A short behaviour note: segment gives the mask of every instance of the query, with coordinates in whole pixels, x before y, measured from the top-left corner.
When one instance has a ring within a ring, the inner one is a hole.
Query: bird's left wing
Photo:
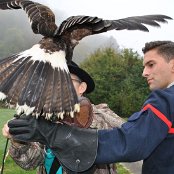
[[[27,14],[30,21],[30,24],[32,29],[35,34],[40,34],[44,36],[54,36],[56,32],[58,27],[57,26],[55,23],[55,16],[54,14],[49,7],[46,6],[38,3],[27,0],[1,0],[0,3],[0,9],[4,10],[11,9],[23,9]]]
[[[53,121],[61,120],[67,116],[74,117],[74,112],[79,112],[79,106],[77,96],[70,77],[68,68],[66,64],[63,60],[65,56],[63,51],[59,52],[55,52],[51,54],[41,49],[38,43],[31,48],[23,52],[14,55],[4,59],[0,59],[0,100],[6,99],[8,106],[12,105],[16,107],[16,111],[17,115],[21,115],[23,112],[27,115],[31,114],[36,117],[41,116]]]
[[[64,35],[67,39],[70,38],[71,42],[77,42],[79,41],[86,36],[97,34],[109,31],[110,30],[137,30],[144,31],[148,32],[149,31],[145,24],[151,26],[156,27],[160,27],[160,24],[157,22],[166,23],[168,22],[166,21],[172,19],[171,17],[163,15],[146,15],[144,16],[136,16],[115,20],[104,20],[100,18],[96,17],[86,16],[73,16],[62,22],[56,35]]]

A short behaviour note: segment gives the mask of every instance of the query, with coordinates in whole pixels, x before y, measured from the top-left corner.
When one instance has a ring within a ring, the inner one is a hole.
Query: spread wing
[[[32,48],[20,53],[4,59],[0,60],[0,99],[6,99],[8,104],[16,106],[17,114],[25,113],[27,115],[31,113],[37,116],[41,115],[45,117],[54,121],[61,119],[65,116],[69,116],[73,117],[75,112],[79,112],[79,106],[76,92],[72,83],[65,57],[66,54],[63,47],[59,45],[59,40],[54,41],[53,36],[58,27],[54,24],[55,19],[54,15],[51,10],[47,7],[38,3],[26,0],[0,0],[0,9],[6,10],[7,9],[22,9],[26,11],[30,20],[32,29],[33,29],[34,33],[38,33],[50,37],[45,37],[41,40],[39,44],[34,45]]]
[[[0,9],[4,10],[9,9],[23,9],[27,14],[30,21],[31,27],[34,33],[36,34],[40,34],[44,36],[54,36],[56,32],[58,27],[57,26],[55,23],[55,16],[51,9],[44,5],[34,2],[27,0],[1,0],[0,3]]]
[[[74,112],[78,112],[79,108],[77,96],[74,88],[72,82],[66,62],[64,57],[61,56],[60,52],[46,53],[43,48],[42,50],[39,44],[36,44],[30,49],[13,56],[0,60],[0,100],[6,99],[8,104],[13,105],[16,107],[17,114],[25,113],[27,115],[32,114],[36,116],[40,116],[41,115],[48,119],[55,121],[60,120],[64,118],[64,116],[74,116]]]
[[[115,20],[104,20],[100,18],[96,17],[86,16],[73,16],[68,18],[67,20],[63,21],[59,28],[59,29],[56,34],[57,35],[63,35],[67,39],[69,38],[72,42],[76,41],[77,42],[81,40],[83,38],[90,35],[98,34],[109,31],[110,30],[138,30],[148,32],[148,28],[144,25],[148,25],[154,27],[160,27],[160,26],[159,22],[163,23],[167,23],[167,20],[173,19],[171,17],[163,15],[146,15],[144,16],[136,16]]]

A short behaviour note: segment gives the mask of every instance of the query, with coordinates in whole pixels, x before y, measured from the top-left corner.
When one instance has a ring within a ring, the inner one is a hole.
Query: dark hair
[[[143,47],[142,51],[144,54],[149,51],[153,49],[156,49],[158,54],[162,55],[166,61],[171,61],[169,60],[174,59],[174,42],[170,41],[154,41],[146,43],[144,49]]]

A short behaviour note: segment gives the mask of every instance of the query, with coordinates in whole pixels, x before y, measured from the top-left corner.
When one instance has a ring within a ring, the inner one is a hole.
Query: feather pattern
[[[1,90],[8,93],[9,91],[9,87],[10,89],[12,85],[16,86],[14,85],[18,84],[17,79],[19,79],[22,75],[21,73],[25,66],[27,59],[23,60],[25,61],[17,60],[19,61],[15,61],[10,64],[9,64],[8,68],[7,68],[3,71],[1,73],[1,78],[2,76],[0,87]]]
[[[162,15],[154,15],[136,16],[113,20],[105,20],[101,18],[89,16],[71,16],[62,22],[59,27],[55,23],[55,16],[49,7],[29,0],[0,0],[0,9],[4,10],[21,9],[27,14],[30,22],[31,28],[35,34],[40,34],[44,36],[40,42],[31,48],[20,53],[1,60],[0,61],[0,99],[7,98],[8,103],[16,106],[17,114],[26,113],[27,115],[31,113],[36,117],[43,116],[47,119],[54,121],[62,119],[65,117],[74,117],[74,112],[79,112],[78,98],[71,80],[69,70],[67,65],[72,59],[74,47],[78,44],[80,40],[87,36],[98,34],[112,30],[138,30],[147,32],[149,31],[147,25],[155,27],[160,27],[160,23],[167,23],[168,20],[173,19],[168,16]]]

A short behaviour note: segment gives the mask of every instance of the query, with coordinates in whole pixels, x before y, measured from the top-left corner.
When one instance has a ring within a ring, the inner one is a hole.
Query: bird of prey
[[[50,120],[62,119],[66,116],[73,117],[75,112],[79,112],[78,96],[77,96],[71,80],[69,70],[67,65],[72,59],[74,47],[78,44],[80,40],[87,36],[98,34],[112,30],[139,30],[148,32],[147,25],[156,27],[160,27],[159,22],[164,23],[173,18],[163,15],[154,15],[136,16],[113,20],[105,20],[97,17],[85,16],[72,16],[63,21],[59,26],[56,25],[55,20],[55,16],[49,7],[29,0],[0,0],[0,10],[17,9],[21,9],[25,11],[28,16],[31,26],[31,28],[35,34],[40,34],[44,36],[40,41],[29,49],[1,60],[0,61],[0,99],[2,100],[6,98],[7,104],[16,106],[17,115],[24,113],[27,115],[31,114],[37,117],[42,116]]]

